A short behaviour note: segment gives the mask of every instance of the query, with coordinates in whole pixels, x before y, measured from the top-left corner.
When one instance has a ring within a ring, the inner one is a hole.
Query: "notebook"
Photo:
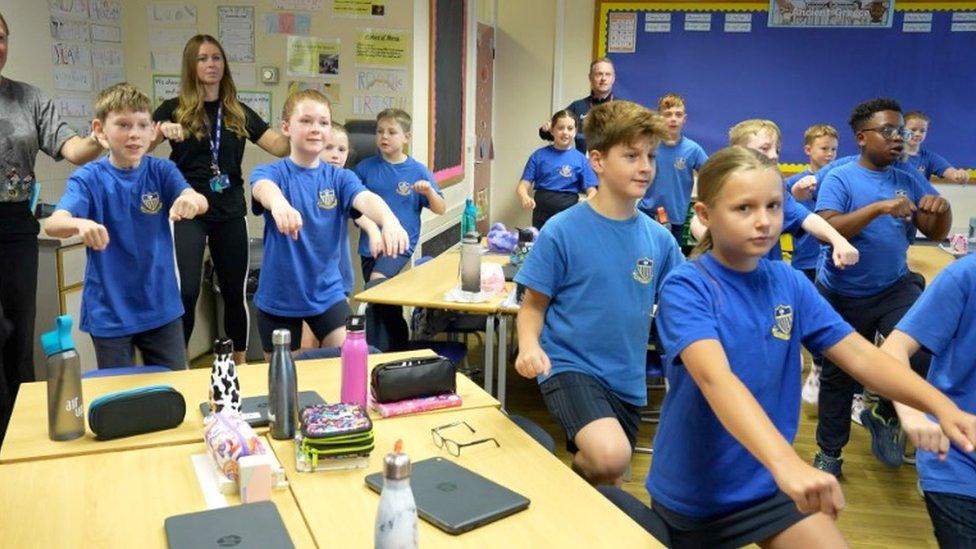
[[[267,413],[268,407],[268,398],[266,394],[260,396],[246,397],[242,399],[241,408],[241,414],[245,421],[252,427],[263,427],[268,426],[269,422]],[[299,404],[298,408],[300,410],[307,406],[326,403],[318,393],[314,391],[302,391],[298,393]],[[199,406],[201,413],[205,416],[210,413],[209,402],[201,402]]]
[[[294,548],[293,544],[276,507],[272,502],[265,501],[175,516],[167,518],[164,524],[169,549],[200,549],[234,547],[238,549],[255,548]]]
[[[528,508],[530,501],[525,497],[453,462],[442,458],[432,458],[413,463],[410,483],[420,517],[450,534],[461,534]],[[383,481],[382,472],[369,475],[365,479],[368,486],[376,492],[381,492]]]

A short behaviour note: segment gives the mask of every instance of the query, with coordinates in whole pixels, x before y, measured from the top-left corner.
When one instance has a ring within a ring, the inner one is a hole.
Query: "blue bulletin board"
[[[905,111],[922,110],[932,118],[929,134],[923,147],[940,154],[956,167],[976,168],[976,2],[898,2],[890,28],[771,28],[767,26],[768,2],[603,2],[598,3],[595,43],[596,55],[610,57],[616,68],[615,96],[654,108],[658,97],[672,91],[684,96],[689,114],[685,133],[711,153],[726,145],[728,128],[746,118],[770,118],[780,126],[784,139],[781,161],[786,164],[806,164],[802,148],[802,134],[809,125],[828,122],[840,132],[840,155],[857,153],[847,119],[856,103],[878,96],[894,97]],[[628,34],[628,24],[634,23],[634,33]]]

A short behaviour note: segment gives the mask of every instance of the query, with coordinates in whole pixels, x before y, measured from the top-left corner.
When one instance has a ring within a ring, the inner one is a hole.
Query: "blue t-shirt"
[[[104,251],[86,250],[87,261],[82,299],[80,328],[95,337],[108,338],[128,336],[160,327],[181,317],[184,313],[175,269],[174,248],[168,212],[174,201],[189,185],[172,161],[144,155],[137,168],[125,170],[114,167],[107,157],[89,163],[77,169],[68,179],[65,192],[55,208],[70,212],[73,217],[88,219],[105,226],[110,240]]]
[[[832,347],[853,331],[820,295],[809,280],[783,262],[761,259],[753,272],[737,272],[722,265],[709,253],[676,269],[663,284],[657,322],[664,352],[664,369],[669,384],[654,445],[656,453],[645,484],[653,500],[678,513],[694,517],[710,517],[738,511],[774,494],[778,489],[770,472],[723,427],[679,356],[693,342],[711,339],[720,341],[733,374],[746,386],[784,438],[792,444],[797,431],[800,407],[801,371],[801,344],[816,353]]]
[[[597,179],[585,155],[574,148],[563,150],[557,149],[553,144],[538,149],[531,155],[526,164],[520,179],[533,183],[533,189],[572,193],[585,193],[588,188],[597,187]]]
[[[819,189],[827,175],[834,169],[847,164],[851,162],[856,161],[860,158],[860,154],[856,154],[838,158],[824,166],[815,174],[816,180],[816,188]],[[909,162],[898,160],[891,164],[891,167],[911,173],[922,184],[928,183],[928,178],[917,171]]]
[[[821,261],[818,267],[818,281],[832,292],[849,297],[865,297],[877,294],[889,287],[907,273],[906,253],[915,229],[914,225],[888,215],[881,215],[874,219],[849,241],[860,253],[858,264],[840,270],[830,261]],[[862,166],[857,162],[851,162],[831,170],[818,190],[817,211],[831,210],[844,214],[853,212],[876,202],[905,196],[915,204],[925,195],[939,195],[933,186],[910,173],[896,168],[888,167],[880,171],[873,171]]]
[[[345,290],[340,270],[341,240],[353,200],[365,188],[353,172],[321,162],[316,168],[305,168],[287,158],[271,163],[258,166],[253,170],[250,179],[251,186],[261,180],[269,180],[277,185],[291,206],[301,214],[303,223],[297,240],[279,232],[271,213],[255,201],[252,206],[256,214],[264,214],[264,248],[261,274],[254,300],[256,306],[261,310],[274,315],[289,317],[303,317],[321,314],[333,305],[345,299]]]
[[[671,223],[679,226],[683,225],[688,211],[691,193],[694,182],[694,172],[700,169],[708,157],[700,145],[687,137],[683,137],[674,145],[660,144],[657,149],[655,178],[638,204],[638,208],[653,215],[659,206],[663,206]]]
[[[927,180],[933,175],[942,177],[945,171],[952,167],[945,158],[938,154],[924,149],[919,149],[918,154],[908,156],[906,162],[910,169],[915,170]]]
[[[411,157],[398,164],[389,163],[380,154],[364,160],[355,166],[355,171],[367,189],[379,195],[391,209],[409,236],[409,248],[404,255],[411,255],[420,237],[421,223],[421,212],[424,207],[429,207],[429,201],[425,195],[415,192],[412,187],[416,181],[427,180],[439,195],[444,196],[432,174],[425,166]],[[368,235],[362,231],[359,242],[359,254],[364,257],[370,256]]]
[[[946,267],[895,327],[913,338],[933,355],[927,381],[944,393],[962,410],[971,414],[976,413],[976,332],[973,328],[976,324],[976,256],[970,255],[958,260]],[[923,490],[950,493],[976,498],[976,455],[964,453],[953,444],[945,461],[939,461],[937,453],[918,451],[917,467]]]
[[[683,258],[675,240],[669,231],[646,216],[638,213],[626,220],[613,220],[600,215],[587,203],[580,203],[558,214],[547,222],[514,280],[550,298],[539,343],[551,361],[551,375],[569,371],[580,372],[594,377],[623,400],[635,405],[646,404],[646,350],[653,308],[662,280]]]
[[[819,240],[804,231],[800,234],[794,234],[794,243],[791,264],[794,268],[803,270],[816,268],[820,254],[820,250],[821,244]],[[785,181],[786,190],[788,194],[792,195],[791,191],[796,182],[812,173],[808,169],[796,174]],[[815,208],[816,204],[816,188],[809,200],[796,200],[796,202],[812,212]]]
[[[799,202],[792,195],[784,186],[783,219],[783,224],[781,230],[781,234],[786,233],[796,236],[800,236],[807,234],[801,229],[803,221],[813,212]],[[766,258],[772,260],[777,261],[782,260],[782,250],[778,238],[774,245],[767,254]]]

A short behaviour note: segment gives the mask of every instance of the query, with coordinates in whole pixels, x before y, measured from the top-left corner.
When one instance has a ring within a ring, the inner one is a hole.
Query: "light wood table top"
[[[925,278],[927,283],[931,284],[935,277],[941,270],[954,261],[953,256],[934,245],[914,245],[909,247],[908,252],[908,263],[910,270],[921,273]]]
[[[483,408],[457,411],[436,416],[407,416],[375,424],[376,446],[367,469],[310,473],[295,472],[294,442],[271,440],[272,446],[286,470],[292,490],[317,543],[323,547],[369,547],[372,543],[379,496],[365,486],[364,476],[381,470],[383,456],[392,449],[396,439],[403,439],[405,452],[415,461],[437,456],[451,460],[529,498],[531,503],[528,509],[458,536],[451,536],[420,519],[420,547],[494,547],[502,545],[533,547],[577,546],[582,547],[638,547],[659,546],[652,537],[555,457],[540,446],[497,409]],[[460,420],[465,421],[478,432],[471,434],[463,428],[446,432],[461,441],[494,436],[501,445],[499,449],[490,443],[463,448],[458,459],[433,444],[429,429]]]
[[[207,505],[194,472],[191,455],[205,452],[203,442],[164,447],[0,465],[0,493],[2,545],[6,547],[167,547],[163,521],[170,516],[207,510]],[[314,542],[290,490],[275,490],[272,498],[296,547],[315,547]],[[241,503],[237,495],[227,495],[225,500],[232,505]]]
[[[172,429],[106,441],[98,441],[87,427],[86,412],[86,435],[71,441],[57,442],[49,440],[47,432],[46,382],[34,382],[21,385],[0,454],[0,463],[71,456],[195,442],[202,440],[203,418],[198,404],[209,399],[210,369],[204,368],[184,371],[84,379],[82,383],[83,398],[86,405],[106,393],[154,384],[170,384],[186,399],[186,413],[183,423]],[[330,402],[338,400],[340,391],[340,359],[304,360],[296,363],[299,390],[316,390],[323,399]],[[242,397],[267,394],[267,364],[244,364],[238,368]],[[463,375],[457,374],[457,391],[463,402],[461,409],[479,407],[500,407],[499,402]],[[370,368],[387,361],[431,355],[431,351],[420,350],[406,352],[369,355]],[[380,416],[371,411],[373,419],[382,420]],[[267,432],[267,427],[255,429],[260,433]],[[437,414],[446,410],[435,410],[426,414]]]
[[[453,302],[444,300],[444,294],[459,285],[459,271],[460,253],[457,249],[447,251],[421,265],[412,268],[374,287],[359,293],[353,298],[361,302],[442,309],[484,314],[495,314],[507,295],[503,292],[484,303],[469,303]],[[509,262],[508,255],[484,254],[481,261],[506,266]],[[514,287],[514,283],[507,283],[506,287],[510,292]]]

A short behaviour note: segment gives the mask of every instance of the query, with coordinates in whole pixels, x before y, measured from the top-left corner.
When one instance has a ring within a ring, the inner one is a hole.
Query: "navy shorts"
[[[547,408],[563,427],[567,438],[566,447],[569,452],[575,454],[579,450],[574,441],[576,435],[587,425],[596,420],[609,417],[617,419],[623,429],[632,449],[635,447],[640,420],[640,407],[623,401],[591,375],[571,371],[556,374],[541,383],[540,388]]]
[[[270,314],[259,309],[257,317],[258,323],[258,328],[263,350],[268,353],[273,352],[272,334],[275,329],[288,329],[291,334],[291,340],[290,347],[292,351],[296,350],[300,347],[302,331],[302,322],[307,322],[316,339],[320,341],[331,332],[345,324],[347,317],[351,315],[351,310],[346,300],[341,300],[320,314],[306,317],[287,317]]]
[[[410,256],[404,254],[396,257],[390,257],[385,255],[381,255],[375,258],[368,256],[361,256],[362,273],[364,282],[368,282],[373,271],[383,274],[387,278],[392,278],[402,270],[409,261]]]

